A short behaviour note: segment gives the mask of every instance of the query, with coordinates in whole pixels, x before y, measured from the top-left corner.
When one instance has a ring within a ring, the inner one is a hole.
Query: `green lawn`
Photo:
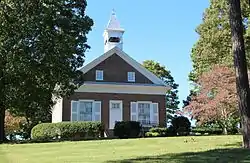
[[[108,163],[155,163],[153,162],[161,163],[165,162],[170,163],[202,163],[207,162],[220,163],[241,162],[250,163],[250,151],[240,149],[241,136],[205,136],[201,137],[184,137],[162,138],[156,138],[121,140],[86,141],[75,142],[32,144],[0,145],[0,162],[3,163],[89,163],[101,163],[99,162]]]

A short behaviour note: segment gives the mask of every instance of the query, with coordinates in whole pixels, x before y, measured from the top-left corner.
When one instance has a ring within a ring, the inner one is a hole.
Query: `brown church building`
[[[123,41],[122,37],[124,32],[116,18],[116,16],[113,12],[107,27],[104,32],[104,54],[94,60],[82,68],[84,75],[85,83],[81,86],[80,86],[70,98],[59,99],[52,111],[52,121],[53,123],[65,121],[102,121],[105,125],[106,130],[113,130],[116,121],[139,121],[142,125],[147,127],[154,126],[166,126],[166,99],[165,97],[166,91],[170,89],[161,79],[149,71],[123,51]]]

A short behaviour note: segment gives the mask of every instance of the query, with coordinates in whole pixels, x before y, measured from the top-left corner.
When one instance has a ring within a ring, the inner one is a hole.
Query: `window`
[[[138,102],[131,102],[130,105],[130,117],[131,121],[136,121],[140,122],[142,126],[151,126],[158,125],[159,123],[159,112],[158,103],[154,103],[149,101],[140,101]]]
[[[110,37],[109,40],[109,42],[119,43],[120,42],[120,38],[118,37]]]
[[[145,124],[150,124],[150,103],[138,103],[138,121],[142,123],[140,124],[147,125]]]
[[[117,103],[113,102],[111,106],[111,108],[115,109],[119,109],[120,107],[120,103]]]
[[[135,82],[135,72],[128,72],[128,81],[131,82]]]
[[[90,121],[94,120],[92,118],[93,113],[92,115],[93,106],[93,102],[84,101],[80,101],[79,104],[79,121]]]
[[[103,80],[103,71],[101,70],[96,70],[96,80]]]
[[[101,119],[101,102],[99,101],[83,100],[79,100],[81,101],[72,101],[71,104],[71,121],[100,121]]]

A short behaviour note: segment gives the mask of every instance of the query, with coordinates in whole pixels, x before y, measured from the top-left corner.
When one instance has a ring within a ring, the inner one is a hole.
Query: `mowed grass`
[[[202,163],[206,162],[219,163],[231,163],[239,162],[250,163],[250,150],[244,150],[240,148],[241,136],[204,136],[202,137],[178,137],[158,138],[136,139],[91,141],[71,142],[50,143],[34,144],[21,144],[9,145],[11,144],[0,145],[0,163],[103,163],[161,163]]]

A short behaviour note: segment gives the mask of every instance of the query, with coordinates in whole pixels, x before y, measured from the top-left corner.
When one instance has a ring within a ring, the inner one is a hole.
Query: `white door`
[[[123,113],[122,101],[110,101],[109,106],[110,110],[109,115],[109,127],[110,129],[114,129],[114,128],[116,121],[121,121],[123,120],[123,116],[122,111]]]

